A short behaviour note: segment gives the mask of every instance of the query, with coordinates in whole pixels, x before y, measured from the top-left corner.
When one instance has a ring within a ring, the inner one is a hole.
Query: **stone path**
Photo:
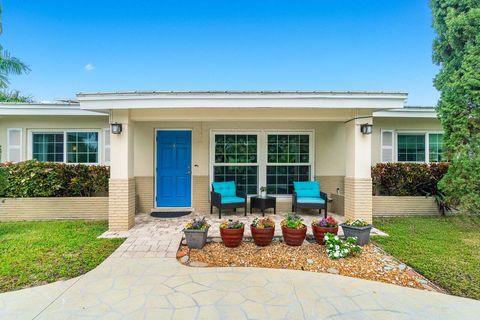
[[[195,217],[200,217],[204,215],[195,214],[173,219],[166,219],[154,218],[146,214],[140,214],[136,216],[136,226],[127,232],[117,232],[107,231],[101,237],[109,238],[116,237],[121,237],[128,238],[117,250],[112,256],[115,257],[168,257],[173,258],[176,254],[183,236],[183,228],[187,221]],[[211,226],[209,230],[209,236],[214,237],[219,237],[219,224],[225,219],[237,219],[249,226],[255,217],[261,217],[261,214],[248,214],[246,218],[242,213],[236,215],[230,214],[225,215],[223,219],[218,219],[218,215],[214,215],[207,214],[206,216]],[[311,230],[310,225],[312,220],[321,218],[318,214],[308,214],[301,214],[308,226],[308,234],[311,235]],[[271,216],[276,221],[276,225],[279,226],[281,221],[286,215],[286,213],[280,213]],[[373,229],[371,234],[386,235],[377,229]],[[250,230],[247,226],[245,229],[245,237],[251,237]],[[329,213],[339,221],[343,221],[344,217]],[[281,236],[281,228],[276,228],[275,233],[276,236]],[[341,227],[338,234],[342,235]]]
[[[195,268],[183,266],[174,258],[182,237],[183,224],[191,217],[175,219],[155,219],[145,215],[138,215],[135,228],[125,233],[105,232],[104,237],[129,236],[123,245],[99,266],[90,272],[77,278],[38,287],[0,294],[0,319],[210,319],[424,319],[477,319],[480,312],[479,301],[370,281],[328,274],[276,269],[238,268]],[[218,225],[221,221],[212,217],[211,236],[218,236]],[[317,216],[304,216],[307,224]],[[255,216],[240,219],[248,224]],[[281,214],[274,217],[278,224],[282,218]]]
[[[174,258],[147,258],[111,257],[94,270],[78,278],[67,281],[0,295],[0,319],[193,319],[403,319],[477,319],[480,312],[480,302],[436,293],[335,275],[287,270],[243,268],[191,268],[180,265]]]

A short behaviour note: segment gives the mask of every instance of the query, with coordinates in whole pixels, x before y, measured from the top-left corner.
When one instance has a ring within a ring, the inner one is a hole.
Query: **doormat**
[[[156,212],[151,212],[151,216],[157,218],[175,218],[185,216],[190,214],[192,212],[190,211],[154,211]]]

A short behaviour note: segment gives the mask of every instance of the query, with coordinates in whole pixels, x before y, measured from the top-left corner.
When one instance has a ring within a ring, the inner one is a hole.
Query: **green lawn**
[[[83,274],[94,268],[113,252],[125,239],[97,239],[96,237],[107,230],[107,223],[103,221],[43,221],[41,222],[10,222],[0,223],[0,292],[4,292],[70,278]]]
[[[480,299],[480,216],[473,216],[460,215],[447,217],[420,217],[375,219],[374,223],[376,227],[388,233],[390,237],[375,237],[374,241],[380,245],[386,251],[411,266],[432,281],[453,294],[476,299]]]

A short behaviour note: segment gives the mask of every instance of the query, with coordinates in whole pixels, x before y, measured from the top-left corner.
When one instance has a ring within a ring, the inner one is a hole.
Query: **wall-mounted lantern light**
[[[122,130],[122,125],[121,123],[113,122],[115,123],[111,123],[111,133],[114,134],[121,134]]]
[[[372,124],[366,123],[365,124],[361,124],[360,126],[360,130],[362,134],[367,134],[365,135],[372,134],[373,126]]]

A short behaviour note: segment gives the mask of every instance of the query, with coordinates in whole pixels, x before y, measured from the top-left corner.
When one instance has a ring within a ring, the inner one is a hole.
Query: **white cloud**
[[[90,72],[94,70],[95,68],[95,66],[93,64],[89,63],[85,65],[84,68],[85,71]]]

